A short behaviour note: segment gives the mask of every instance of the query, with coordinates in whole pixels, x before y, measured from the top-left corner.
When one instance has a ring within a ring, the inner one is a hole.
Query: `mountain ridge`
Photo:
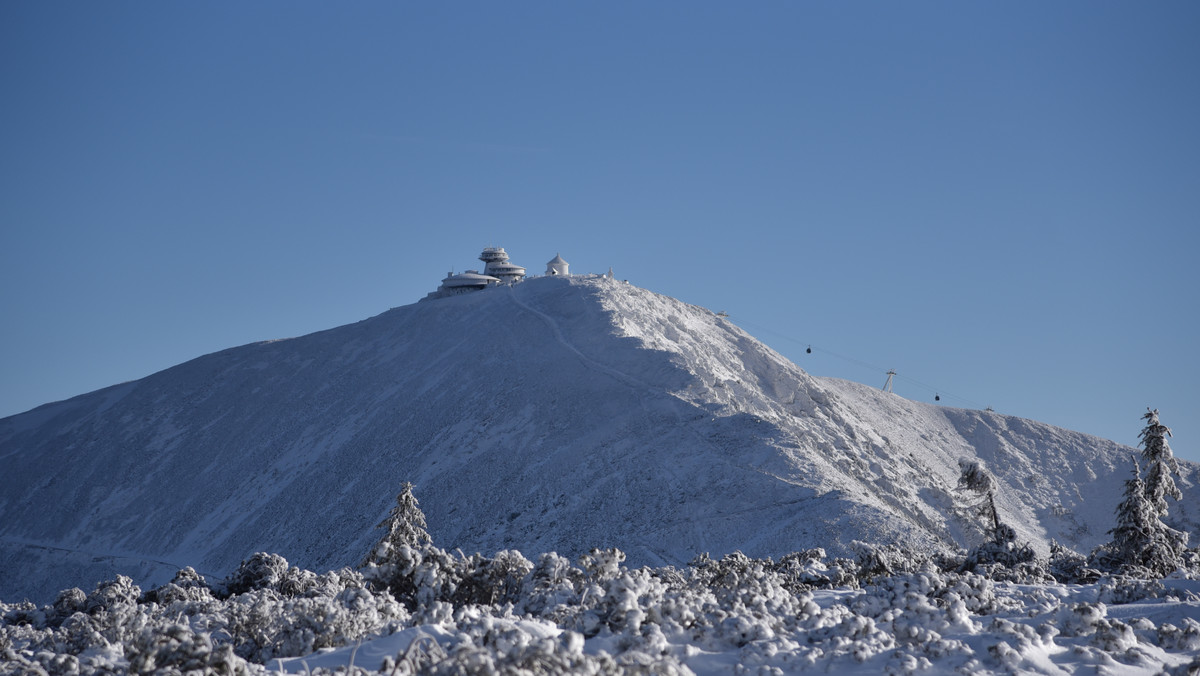
[[[998,477],[998,508],[1022,536],[1044,550],[1051,538],[1084,550],[1104,540],[1127,468],[1127,446],[1011,416],[923,404],[848,381],[813,377],[713,312],[603,276],[528,279],[520,284],[395,308],[369,319],[309,335],[224,349],[148,376],[0,420],[0,458],[12,468],[0,482],[0,597],[46,594],[117,572],[159,581],[184,564],[222,575],[255,550],[276,551],[305,568],[356,564],[377,534],[372,532],[404,480],[414,482],[436,543],[485,553],[507,548],[577,555],[595,546],[619,546],[635,561],[679,564],[702,552],[776,555],[815,545],[846,553],[852,540],[894,541],[931,550],[965,544],[977,535],[954,488],[960,457],[983,459]],[[1195,517],[1182,509],[1196,494],[1196,465],[1182,461],[1186,494],[1178,523],[1196,533]],[[42,585],[29,578],[32,566],[48,572]]]

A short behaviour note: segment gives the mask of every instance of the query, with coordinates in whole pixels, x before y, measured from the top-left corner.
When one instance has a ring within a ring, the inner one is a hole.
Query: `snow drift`
[[[0,598],[37,598],[121,572],[147,584],[166,581],[183,565],[222,576],[255,551],[276,551],[304,568],[328,569],[361,561],[403,481],[413,482],[437,544],[485,553],[508,548],[576,556],[594,547],[619,547],[638,563],[681,563],[702,552],[776,556],[810,546],[844,553],[854,539],[938,550],[971,544],[981,537],[955,487],[959,458],[980,458],[998,478],[997,504],[1004,519],[1043,552],[1052,538],[1084,552],[1106,539],[1132,450],[1102,439],[1008,416],[922,404],[850,382],[810,376],[726,320],[707,310],[604,277],[535,278],[515,286],[400,307],[364,321],[294,339],[257,343],[210,354],[156,374],[0,420]],[[1172,505],[1176,525],[1196,534],[1197,466],[1182,461],[1184,500]]]

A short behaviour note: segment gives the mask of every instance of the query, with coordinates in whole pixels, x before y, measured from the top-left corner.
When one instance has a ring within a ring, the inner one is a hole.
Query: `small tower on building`
[[[547,263],[546,275],[548,276],[569,275],[569,264],[558,254],[556,254],[555,258]]]
[[[510,263],[508,255],[504,249],[499,247],[486,247],[478,258],[485,263],[483,274],[497,278],[506,283],[521,281],[527,275],[524,267]]]

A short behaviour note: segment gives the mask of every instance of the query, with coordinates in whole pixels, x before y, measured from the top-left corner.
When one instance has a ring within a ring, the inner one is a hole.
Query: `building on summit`
[[[436,291],[429,293],[423,300],[434,299],[464,294],[503,284],[515,284],[526,278],[526,268],[510,262],[507,252],[502,247],[486,247],[478,258],[484,263],[483,271],[471,270],[461,273],[449,272]],[[569,274],[569,264],[557,254],[547,265],[546,275],[560,276]]]
[[[442,297],[460,294],[483,289],[493,285],[497,285],[501,283],[500,279],[492,276],[481,274],[475,270],[470,270],[457,274],[450,272],[436,291],[431,293],[430,297]]]
[[[482,274],[494,277],[505,283],[512,283],[521,281],[527,275],[524,267],[510,263],[508,255],[502,247],[486,247],[479,258],[486,265]]]
[[[562,259],[561,255],[556,254],[555,258],[547,263],[547,269],[545,274],[548,276],[564,275],[568,275],[569,266],[568,262]]]

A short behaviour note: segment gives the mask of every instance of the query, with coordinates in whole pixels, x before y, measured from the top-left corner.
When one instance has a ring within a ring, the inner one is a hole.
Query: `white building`
[[[457,274],[450,272],[435,291],[428,294],[423,300],[442,298],[481,290],[503,284],[512,284],[522,281],[526,275],[526,268],[510,262],[506,251],[499,247],[486,247],[478,258],[485,263],[483,272],[472,270]],[[547,275],[568,275],[569,263],[556,254],[555,258],[547,263]]]
[[[456,274],[452,272],[448,273],[435,293],[441,296],[455,295],[463,293],[485,289],[489,286],[500,284],[501,280],[493,276],[485,275],[473,270],[469,270],[463,273]]]
[[[547,263],[546,276],[569,275],[569,263],[563,259],[560,254],[556,254],[555,258]]]
[[[527,271],[524,267],[510,263],[508,255],[502,247],[486,247],[478,258],[485,263],[483,274],[494,277],[505,283],[520,282],[525,276]]]

